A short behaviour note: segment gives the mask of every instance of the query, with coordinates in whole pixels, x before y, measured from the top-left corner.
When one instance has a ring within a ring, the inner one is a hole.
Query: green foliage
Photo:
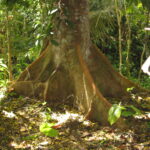
[[[97,44],[101,43],[101,44],[105,45],[106,43],[105,41],[109,42],[111,38],[109,33],[114,29],[115,23],[114,9],[114,5],[113,1],[109,0],[91,0],[90,3],[90,12],[89,16],[90,18],[91,32],[92,40]]]
[[[112,106],[109,111],[108,116],[108,120],[110,124],[111,125],[112,125],[120,118],[122,110],[123,110],[126,108],[124,107],[119,104],[120,105],[115,104],[113,105]]]
[[[14,97],[18,95],[14,92],[9,92],[5,94],[8,96],[6,97]]]
[[[127,92],[131,92],[130,93],[133,91],[134,87],[129,87],[131,88],[127,88]]]
[[[142,74],[142,77],[140,81],[135,77],[129,78],[129,79],[143,87],[147,89],[150,89],[150,77],[148,75],[144,74]]]
[[[145,41],[145,35],[146,33],[144,29],[144,28],[149,26],[147,24],[146,26],[147,19],[147,15],[149,11],[149,10],[145,7],[150,5],[149,0],[141,1],[143,0],[124,0],[125,1],[126,9],[126,13],[123,4],[123,0],[122,0],[120,1],[119,2],[119,9],[121,10],[122,16],[121,20],[122,38],[122,56],[123,60],[122,69],[122,73],[125,77],[126,76],[134,81],[137,81],[138,74],[141,66],[140,65],[140,61]],[[91,18],[90,24],[91,22],[91,33],[93,41],[98,45],[98,46],[108,57],[117,70],[118,70],[119,65],[118,64],[119,60],[118,49],[118,29],[115,11],[114,10],[114,4],[112,4],[112,1],[106,0],[107,1],[99,0],[95,0],[90,3],[91,5],[90,20]],[[127,20],[125,14],[127,14],[129,20],[129,24],[131,31],[131,41],[129,57],[130,64],[128,66],[126,62],[127,54],[127,48],[128,32],[127,34],[128,29]],[[150,81],[148,76],[146,75],[142,75],[141,79],[138,83],[146,88],[150,89]],[[147,42],[147,48],[149,51],[150,47],[150,46],[149,42]],[[129,67],[131,72],[130,76],[128,76],[128,71],[127,71]],[[149,37],[150,32],[148,30],[147,33]]]
[[[47,122],[51,120],[51,114],[50,116],[51,110],[49,107],[47,107],[46,112],[44,114],[44,121]],[[41,104],[44,105],[45,105],[45,103]]]
[[[150,12],[150,1],[148,0],[141,0],[141,1],[143,5],[143,7],[147,8]]]
[[[15,6],[17,4],[21,6],[28,7],[29,6],[29,2],[26,0],[1,0],[0,3],[0,4],[4,5],[9,9],[7,10],[12,10]]]
[[[23,138],[23,140],[27,140],[25,141],[30,140],[34,140],[39,137],[38,136],[37,134],[33,135],[30,135]]]
[[[0,55],[1,53],[1,49],[3,49],[3,56],[2,58],[4,63],[7,64],[7,52],[6,25],[6,13],[8,10],[9,26],[10,34],[11,46],[12,56],[13,74],[15,78],[21,73],[24,68],[38,57],[40,53],[40,51],[43,45],[43,39],[49,37],[52,41],[53,39],[53,34],[55,34],[51,31],[53,30],[52,17],[56,14],[58,10],[55,4],[55,7],[53,3],[57,1],[53,0],[45,1],[34,0],[36,1],[26,0],[0,0]],[[4,82],[9,77],[4,78],[1,72],[0,71],[0,76],[1,82]],[[58,45],[58,43],[54,41],[55,42],[51,41],[56,45]],[[4,75],[4,70],[3,73]]]
[[[141,111],[134,106],[133,105],[129,105],[125,107],[125,110],[123,110],[121,115],[125,117],[128,117],[136,115],[141,115]]]
[[[56,0],[43,1],[35,0],[34,1],[28,0],[0,0],[0,54],[2,49],[4,50],[2,58],[4,64],[7,64],[7,51],[6,28],[6,12],[7,8],[12,8],[9,11],[10,35],[11,43],[12,57],[17,59],[13,63],[13,73],[16,78],[22,71],[26,66],[36,59],[39,55],[45,39],[46,38],[50,39],[51,43],[56,46],[59,46],[59,43],[53,39],[55,33],[53,29],[54,27],[53,18],[58,15],[59,9],[56,4]],[[118,31],[116,13],[114,7],[114,1],[110,0],[90,0],[90,12],[89,14],[91,30],[91,38],[98,46],[108,57],[116,68],[118,68],[118,47],[117,49],[118,41],[117,37]],[[131,77],[130,77],[133,81],[137,81],[137,75],[140,68],[140,58],[143,48],[144,39],[145,33],[144,29],[146,20],[145,14],[147,14],[149,9],[149,0],[126,0],[127,14],[128,15],[131,29],[131,41],[132,39],[130,57]],[[124,7],[122,2],[125,0],[120,0],[118,5],[120,10],[122,14],[121,23],[122,27],[123,59],[123,75],[127,76],[127,66],[125,61],[127,53],[126,43],[127,39],[127,26]],[[0,83],[4,85],[7,83],[8,76],[7,69],[0,72]],[[150,81],[148,76],[144,75],[143,74],[140,84],[146,88],[150,88]],[[67,22],[72,28],[72,24],[66,20],[66,24]],[[150,44],[148,47],[150,48]]]
[[[54,137],[58,136],[59,132],[55,129],[52,127],[55,126],[55,123],[49,123],[49,121],[53,120],[51,118],[51,114],[50,116],[51,109],[48,107],[47,106],[46,112],[44,114],[44,121],[40,126],[39,128],[40,132],[44,133],[45,135],[50,137]],[[42,104],[42,105],[46,105],[46,102],[45,102],[43,103]]]
[[[8,76],[9,72],[8,74],[8,69],[7,65],[3,63],[2,59],[0,59],[0,88],[2,85],[2,87],[7,85],[8,79],[7,81],[9,74]]]
[[[121,104],[114,104],[110,109],[108,115],[108,120],[111,126],[112,125],[116,122],[117,122],[117,121],[121,116],[126,117],[130,117],[136,115],[140,115],[141,113],[141,111],[139,109],[132,105],[121,106]]]
[[[141,80],[142,81],[138,82],[140,85],[148,89],[150,89],[150,77],[146,75],[144,75]]]
[[[39,131],[45,134],[45,135],[50,137],[54,137],[58,136],[59,132],[55,129],[51,128],[56,124],[54,123],[50,123],[44,122],[46,123],[42,123],[39,128],[41,130]]]
[[[127,1],[130,5],[133,4],[137,5],[139,2],[139,0],[127,0]]]

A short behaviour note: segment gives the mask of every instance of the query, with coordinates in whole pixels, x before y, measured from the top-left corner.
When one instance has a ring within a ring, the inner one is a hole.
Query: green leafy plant
[[[17,93],[13,92],[8,92],[7,91],[6,96],[10,97],[14,97],[17,96]]]
[[[52,127],[56,124],[54,123],[50,123],[44,122],[46,123],[42,123],[39,128],[40,132],[44,133],[45,135],[50,137],[54,137],[58,136],[59,133],[58,130],[57,130]]]
[[[0,59],[0,86],[6,86],[8,81],[8,75],[9,77],[8,73],[9,75],[8,70],[8,69],[7,65],[3,63],[2,59]]]
[[[128,105],[124,108],[126,109],[122,111],[121,115],[125,117],[128,117],[136,115],[140,115],[141,113],[141,111],[134,106],[132,105]]]
[[[125,110],[125,107],[121,106],[121,104],[117,105],[119,104],[116,104],[112,105],[112,106],[109,111],[108,116],[108,120],[111,126],[112,125],[121,117],[121,115],[122,110]]]
[[[54,129],[54,126],[57,124],[53,123],[49,123],[49,121],[53,120],[51,118],[51,114],[50,116],[51,109],[48,107],[47,106],[46,112],[44,114],[44,120],[42,124],[40,125],[39,129],[41,133],[45,134],[45,135],[50,137],[54,137],[58,136],[59,133],[58,130]],[[46,105],[45,101],[43,104],[44,105]]]
[[[46,111],[44,113],[44,122],[47,122],[52,120],[51,117],[50,112],[51,114],[51,109],[48,107],[46,107]],[[41,104],[44,106],[45,104],[46,106],[46,102],[45,102]]]
[[[129,105],[123,106],[120,104],[114,104],[110,109],[108,115],[108,120],[111,126],[112,125],[116,122],[117,122],[117,121],[121,116],[126,117],[130,117],[135,115],[139,115],[142,114],[140,110],[134,106],[133,105]]]
[[[134,87],[129,87],[131,88],[127,88],[127,92],[132,92],[134,89]]]
[[[47,112],[43,115],[45,115],[44,120],[45,118],[46,122],[51,120],[51,116],[50,116],[49,112]]]

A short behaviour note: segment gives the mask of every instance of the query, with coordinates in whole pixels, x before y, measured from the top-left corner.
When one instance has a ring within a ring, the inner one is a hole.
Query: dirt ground
[[[115,128],[108,126],[102,126],[98,123],[94,123],[84,119],[84,118],[79,112],[74,109],[70,109],[68,105],[60,105],[53,108],[48,106],[45,102],[25,97],[19,97],[15,98],[12,96],[1,100],[0,105],[0,150],[12,150],[16,149],[23,150],[150,150],[150,113],[146,112],[142,115],[134,119],[128,118],[128,122],[132,122],[133,126],[126,130],[115,129]],[[57,137],[50,137],[40,132],[39,127],[46,119],[50,123],[56,123],[55,128],[59,133]]]

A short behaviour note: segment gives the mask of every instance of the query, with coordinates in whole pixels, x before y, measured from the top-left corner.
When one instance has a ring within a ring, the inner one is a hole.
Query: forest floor
[[[15,98],[13,96],[2,99],[0,103],[0,150],[15,150],[13,149],[26,150],[150,150],[150,113],[147,112],[139,117],[132,119],[131,118],[127,121],[132,121],[133,125],[130,129],[124,130],[117,129],[109,126],[102,126],[97,123],[93,123],[85,119],[80,113],[75,110],[71,109],[66,105],[61,105],[57,106],[57,109],[49,108],[46,103],[35,99],[31,99],[26,97],[19,97]],[[54,137],[47,136],[39,130],[40,125],[45,122],[56,123],[52,128],[58,131],[58,135]]]

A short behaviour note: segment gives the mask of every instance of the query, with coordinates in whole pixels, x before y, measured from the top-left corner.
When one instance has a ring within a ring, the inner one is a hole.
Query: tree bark
[[[117,17],[118,29],[118,40],[119,44],[118,42],[119,57],[119,71],[121,75],[122,73],[122,36],[121,21],[121,12],[119,6],[119,1],[117,0],[115,0],[115,8]]]
[[[134,86],[139,90],[138,86],[129,81],[115,71],[109,62],[103,54],[91,43],[90,36],[88,14],[88,5],[87,0],[77,0],[73,1],[67,0],[61,0],[59,4],[60,12],[58,16],[59,18],[59,24],[57,21],[55,22],[57,29],[55,33],[55,38],[59,46],[54,45],[49,42],[45,49],[41,54],[37,60],[36,60],[23,71],[19,78],[11,87],[14,91],[20,94],[31,97],[36,97],[40,99],[44,99],[50,103],[54,103],[58,102],[61,103],[71,97],[70,100],[73,104],[75,101],[79,109],[85,114],[86,118],[100,122],[105,125],[108,125],[108,110],[110,109],[111,105],[105,97],[121,97],[127,95],[126,88]],[[120,127],[124,127],[124,122],[121,118],[116,124]]]
[[[126,51],[127,52],[126,57],[126,68],[128,77],[131,77],[131,71],[130,73],[131,69],[130,71],[131,67],[130,59],[131,43],[132,43],[131,36],[131,31],[130,18],[127,11],[127,4],[126,0],[123,1],[124,5],[124,8],[126,20],[127,30],[126,40],[127,44]]]
[[[10,37],[10,33],[9,18],[9,12],[7,8],[6,11],[6,19],[7,17],[6,22],[6,26],[7,30],[6,28],[7,32],[7,47],[8,61],[8,65],[9,77],[9,81],[12,81],[13,80],[12,65],[12,60],[11,59],[12,55],[11,46]]]

